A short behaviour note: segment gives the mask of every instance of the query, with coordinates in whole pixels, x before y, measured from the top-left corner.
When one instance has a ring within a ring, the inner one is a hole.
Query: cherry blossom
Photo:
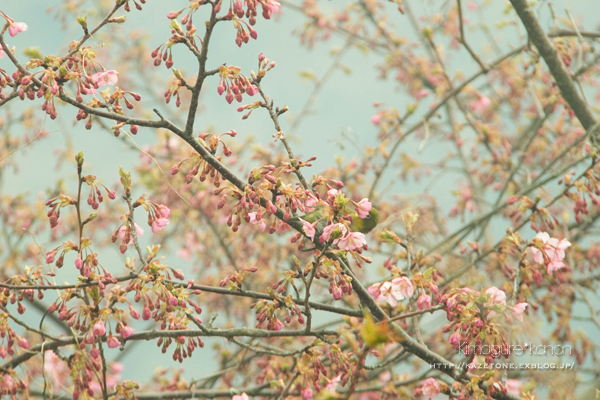
[[[249,222],[253,224],[258,224],[260,228],[260,230],[264,232],[266,228],[266,224],[265,220],[261,218],[259,221],[257,218],[258,213],[256,212],[250,212],[249,214],[248,212]]]
[[[375,283],[377,284],[370,285],[367,290],[371,295],[373,297],[376,299],[377,299],[380,297],[381,293],[380,288],[381,288],[381,284],[379,283]]]
[[[433,378],[427,378],[423,383],[422,389],[423,395],[427,396],[430,399],[434,398],[440,394],[440,387],[436,380]]]
[[[373,285],[368,289],[370,294],[379,301],[386,301],[390,306],[395,307],[397,302],[413,295],[414,291],[414,288],[410,280],[406,277],[393,278],[392,281],[387,281],[380,285],[378,291]],[[379,294],[376,297],[375,294]]]
[[[232,396],[232,400],[249,400],[249,397],[245,392],[240,395],[236,395]]]
[[[153,221],[151,225],[151,229],[153,233],[156,233],[163,229],[163,228],[171,222],[168,219],[164,218],[160,218],[153,220]]]
[[[364,198],[357,203],[356,204],[356,208],[355,208],[359,218],[363,219],[367,217],[372,207],[372,203],[370,202],[369,202],[368,198]]]
[[[490,301],[494,304],[500,304],[505,305],[506,303],[506,293],[496,287],[491,287],[486,290],[486,293],[490,295]]]
[[[123,225],[119,228],[118,233],[118,238],[121,240],[125,240],[126,233],[127,231],[127,225]],[[136,232],[137,238],[139,238],[144,235],[144,230],[136,223],[134,223],[135,228]],[[128,244],[133,244],[133,238],[131,234],[130,237]]]
[[[320,238],[320,242],[325,242],[330,240],[333,235],[334,240],[335,238],[334,245],[339,241],[338,239],[346,234],[348,230],[346,226],[340,223],[329,225],[324,228],[323,232]]]
[[[516,379],[507,379],[506,382],[506,387],[508,391],[514,394],[519,395],[520,393],[520,387],[522,386],[522,382],[520,380]]]
[[[424,310],[431,307],[432,306],[432,302],[431,297],[423,292],[419,297],[416,302],[417,308],[420,310]]]
[[[96,83],[98,87],[101,87],[109,85],[113,85],[117,83],[118,79],[117,74],[118,76],[118,71],[112,70],[109,70],[96,73],[91,76],[92,80]]]
[[[379,112],[371,117],[371,122],[375,125],[379,125],[379,124],[381,120],[382,116]]]
[[[324,390],[327,391],[331,392],[335,392],[338,384],[341,382],[341,377],[342,375],[340,374],[330,380],[326,378],[326,379],[328,382]]]
[[[487,109],[491,104],[491,100],[488,97],[484,96],[480,96],[477,100],[472,102],[470,105],[471,110],[474,111],[483,111]]]
[[[128,326],[123,326],[121,329],[121,336],[124,340],[125,339],[133,335],[134,331],[134,330],[132,327]]]
[[[93,332],[95,336],[104,336],[106,332],[105,324],[100,321],[96,322],[93,327]]]
[[[13,23],[9,25],[8,30],[11,37],[15,36],[19,33],[26,31],[28,28],[27,24],[23,22],[13,22]]]
[[[340,249],[345,250],[351,251],[355,251],[364,247],[367,245],[366,239],[364,234],[359,232],[351,232],[339,240],[337,244]]]
[[[565,265],[563,261],[565,257],[565,250],[572,245],[567,239],[563,239],[551,238],[547,232],[539,232],[535,237],[537,244],[534,243],[534,246],[530,247],[535,262],[547,265],[547,270],[548,274],[552,274],[555,270],[563,268]]]
[[[313,398],[314,396],[312,388],[308,387],[302,391],[302,396],[303,400],[309,400]]]
[[[109,348],[115,348],[120,346],[120,342],[119,339],[111,335],[110,335],[108,339],[107,340],[107,344]]]
[[[299,218],[303,225],[302,229],[306,236],[310,238],[312,242],[313,240],[314,242],[314,237],[316,232],[314,226],[310,223],[306,221],[301,218]]]
[[[517,320],[522,321],[523,321],[523,314],[525,310],[528,306],[528,303],[523,302],[521,303],[515,304],[512,308],[513,315],[514,315]]]

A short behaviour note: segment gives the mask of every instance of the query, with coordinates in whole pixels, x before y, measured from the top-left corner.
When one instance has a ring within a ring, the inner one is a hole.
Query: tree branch
[[[582,125],[586,130],[592,127],[596,121],[591,111],[585,101],[579,94],[569,72],[558,56],[550,40],[543,30],[526,0],[510,0],[514,8],[526,29],[528,33],[530,41],[535,45],[548,67],[558,86],[563,97],[571,108]],[[591,137],[596,140],[595,131]]]

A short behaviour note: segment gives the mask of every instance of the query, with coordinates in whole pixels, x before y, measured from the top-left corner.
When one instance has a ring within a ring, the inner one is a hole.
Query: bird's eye
[[[371,218],[371,214],[368,214],[366,217],[367,219]]]

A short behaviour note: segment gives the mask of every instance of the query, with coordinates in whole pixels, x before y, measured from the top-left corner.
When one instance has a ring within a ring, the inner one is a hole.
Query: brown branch
[[[460,30],[460,34],[459,41],[465,48],[469,53],[474,60],[478,63],[481,69],[486,72],[489,71],[489,68],[480,58],[469,45],[466,40],[466,37],[464,33],[464,29],[462,7],[461,0],[457,0],[458,18]]]
[[[187,137],[192,137],[195,119],[199,103],[199,98],[203,83],[206,77],[206,64],[208,56],[208,48],[210,40],[214,27],[217,22],[214,4],[212,4],[210,19],[206,26],[206,30],[202,45],[201,51],[198,57],[198,64],[199,62],[197,80],[193,88],[192,93],[185,130],[183,134]]]
[[[328,330],[323,330],[308,332],[304,330],[278,331],[273,331],[261,329],[242,328],[224,329],[223,330],[211,329],[178,330],[158,331],[154,330],[135,333],[126,339],[121,339],[122,343],[130,341],[145,340],[160,338],[201,337],[220,337],[224,338],[245,337],[263,338],[286,337],[312,337],[339,336],[339,332]],[[25,352],[13,358],[0,367],[6,369],[10,368],[12,369],[25,362],[39,353],[56,349],[60,347],[74,344],[85,341],[85,337],[76,338],[67,338],[51,341],[46,341],[29,349]],[[107,341],[106,337],[101,341]]]
[[[276,137],[283,143],[289,158],[291,166],[294,168],[294,172],[305,190],[310,190],[310,189],[298,165],[298,162],[289,144],[282,131],[278,118],[279,112],[275,112],[273,108],[273,102],[262,90],[259,79],[255,79],[253,82],[256,86],[265,104],[264,106],[268,112],[276,130]]]
[[[560,90],[563,97],[575,114],[582,125],[586,130],[592,127],[596,121],[591,111],[585,101],[579,94],[572,78],[569,72],[558,56],[550,40],[543,30],[526,0],[510,0],[514,8],[526,29],[529,36],[529,40],[534,44],[545,61]],[[596,139],[595,131],[591,138]]]
[[[99,285],[97,281],[89,281],[76,284],[50,285],[13,285],[4,283],[0,283],[0,287],[15,291],[34,290],[56,290],[75,289]],[[224,288],[194,284],[189,289],[198,289],[202,291],[219,294],[226,295],[245,297],[268,300],[275,300],[276,298],[267,294],[258,292],[242,290],[234,291]],[[331,312],[333,313],[361,318],[363,315],[362,311],[333,306],[331,305],[317,302],[309,301],[310,307],[319,310]],[[138,274],[132,273],[131,274],[115,278],[117,282],[123,282],[137,278]],[[164,280],[165,283],[172,284],[177,287],[188,287],[187,283],[169,280]],[[304,299],[297,298],[291,300],[301,306],[304,306]]]

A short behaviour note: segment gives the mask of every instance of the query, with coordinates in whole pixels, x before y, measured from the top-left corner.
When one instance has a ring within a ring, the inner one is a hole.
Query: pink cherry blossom
[[[424,310],[430,308],[432,305],[432,301],[430,296],[424,293],[422,293],[419,297],[416,302],[417,308],[420,310]]]
[[[262,14],[265,19],[270,19],[272,13],[278,13],[279,10],[281,5],[279,2],[272,0],[265,0],[261,2],[261,4],[263,8],[263,12]]]
[[[330,380],[326,378],[328,381],[328,383],[325,388],[325,391],[334,392],[336,391],[336,388],[339,383],[340,383],[341,379],[341,374],[337,376]]]
[[[274,321],[274,325],[272,326],[272,330],[277,331],[281,331],[279,330],[283,329],[284,325],[279,319],[275,319]]]
[[[484,96],[480,96],[477,100],[473,101],[470,105],[471,110],[474,111],[483,111],[487,109],[491,104],[491,100],[488,97]]]
[[[2,48],[0,48],[0,59],[4,58],[5,54],[6,54]]]
[[[338,224],[329,225],[325,227],[319,241],[324,242],[329,241],[333,234],[335,240],[343,236],[347,234],[347,227],[340,223],[336,223]],[[336,243],[339,241],[337,240],[334,242]]]
[[[47,351],[44,355],[44,371],[47,377],[50,377],[53,387],[56,388],[66,384],[66,381],[70,373],[70,369],[67,363],[60,358],[52,351]]]
[[[318,199],[317,198],[313,196],[308,196],[305,202],[305,206],[307,207],[311,207],[314,206],[318,203]]]
[[[156,207],[157,214],[158,214],[163,218],[168,218],[170,215],[171,213],[170,208],[164,205],[160,204]]]
[[[473,11],[477,9],[477,5],[474,1],[470,1],[466,4],[467,6],[467,8]]]
[[[395,307],[397,305],[396,294],[393,290],[394,289],[390,281],[387,282],[385,282],[379,287],[380,294],[377,299],[379,301],[386,301],[391,307]],[[398,297],[402,297],[399,294]]]
[[[430,91],[426,89],[421,89],[415,96],[417,100],[420,100],[425,97],[430,93]]]
[[[427,378],[423,383],[422,390],[424,395],[431,399],[439,395],[440,393],[440,387],[436,380],[433,378]]]
[[[21,348],[26,349],[30,348],[29,347],[29,343],[27,339],[25,338],[19,338],[18,340],[18,344]]]
[[[520,387],[522,386],[522,382],[520,380],[514,379],[507,379],[506,381],[506,385],[507,391],[517,395],[521,394],[520,393]]]
[[[8,28],[9,33],[11,37],[15,36],[19,33],[26,31],[28,28],[27,24],[23,22],[15,22],[11,24],[10,24]]]
[[[371,117],[371,122],[375,125],[379,125],[380,122],[382,117],[380,113],[377,113]]]
[[[368,198],[363,198],[360,202],[356,203],[355,209],[360,219],[365,218],[369,215],[369,213],[372,207],[372,203],[370,202],[369,202]]]
[[[153,220],[151,225],[151,229],[153,233],[156,233],[163,229],[163,228],[171,222],[168,219],[164,218],[159,218],[154,220]]]
[[[554,270],[560,269],[565,266],[563,260],[565,257],[565,250],[572,245],[567,239],[560,240],[556,238],[551,238],[547,232],[540,232],[534,237],[543,244],[541,248],[534,246],[530,247],[534,258],[534,261],[540,264],[546,264],[547,268],[548,274],[552,274]]]
[[[373,298],[377,299],[380,297],[381,293],[380,289],[381,285],[380,283],[376,283],[368,287],[368,291],[371,295]]]
[[[119,229],[118,232],[118,238],[121,240],[125,240],[126,232],[126,225],[122,225]],[[136,223],[134,223],[134,225],[136,232],[137,238],[139,238],[144,235],[144,230]],[[126,244],[133,244],[133,238],[130,234],[130,238],[128,243]]]
[[[240,395],[236,395],[232,396],[232,400],[249,400],[249,397],[245,392]]]
[[[107,340],[107,344],[109,348],[115,348],[120,346],[120,342],[119,339],[111,335]]]
[[[514,315],[517,320],[522,321],[523,321],[523,314],[525,310],[528,306],[528,303],[523,302],[521,303],[515,304],[512,308],[513,315]]]
[[[414,288],[409,278],[404,277],[393,278],[392,283],[396,288],[396,289],[402,296],[402,298],[407,298],[412,296],[414,292]],[[400,300],[402,299],[397,299]]]
[[[263,231],[264,232],[266,228],[266,223],[264,219],[257,220],[257,212],[250,212],[252,213],[248,213],[249,221],[250,223],[254,224],[258,224],[262,232]]]
[[[105,324],[100,321],[99,321],[95,323],[93,327],[93,332],[95,336],[104,336],[106,332]]]
[[[309,400],[313,398],[314,396],[312,388],[308,387],[306,387],[302,392],[302,396],[303,400]]]
[[[449,343],[456,348],[459,346],[461,337],[460,336],[458,332],[454,332],[449,338]]]
[[[246,87],[245,91],[248,96],[252,96],[257,93],[258,93],[258,89],[257,87],[253,85],[250,85]]]
[[[410,280],[404,276],[400,278],[395,278],[391,281],[384,282],[379,289],[379,295],[377,298],[378,301],[386,301],[390,306],[394,307],[397,305],[397,301],[402,300],[413,295],[414,289],[412,284]],[[371,295],[372,294],[377,292],[374,290],[370,291]]]
[[[133,335],[135,329],[129,326],[125,326],[121,328],[121,336],[124,340],[125,339]]]
[[[93,74],[91,77],[94,82],[100,87],[117,84],[118,78],[118,71],[114,70],[105,71]]]
[[[331,198],[336,196],[340,193],[339,190],[335,189],[329,189],[327,193],[328,198]]]
[[[346,235],[345,237],[341,238],[337,244],[340,249],[350,251],[354,251],[362,248],[366,246],[367,244],[364,234],[359,232],[353,232]]]
[[[506,304],[506,296],[505,292],[501,290],[496,287],[491,287],[487,289],[485,293],[486,293],[490,295],[490,301],[494,304]]]
[[[307,236],[312,240],[310,241],[314,241],[315,231],[314,225],[306,221],[301,218],[299,218],[303,225],[302,229],[306,236]]]

